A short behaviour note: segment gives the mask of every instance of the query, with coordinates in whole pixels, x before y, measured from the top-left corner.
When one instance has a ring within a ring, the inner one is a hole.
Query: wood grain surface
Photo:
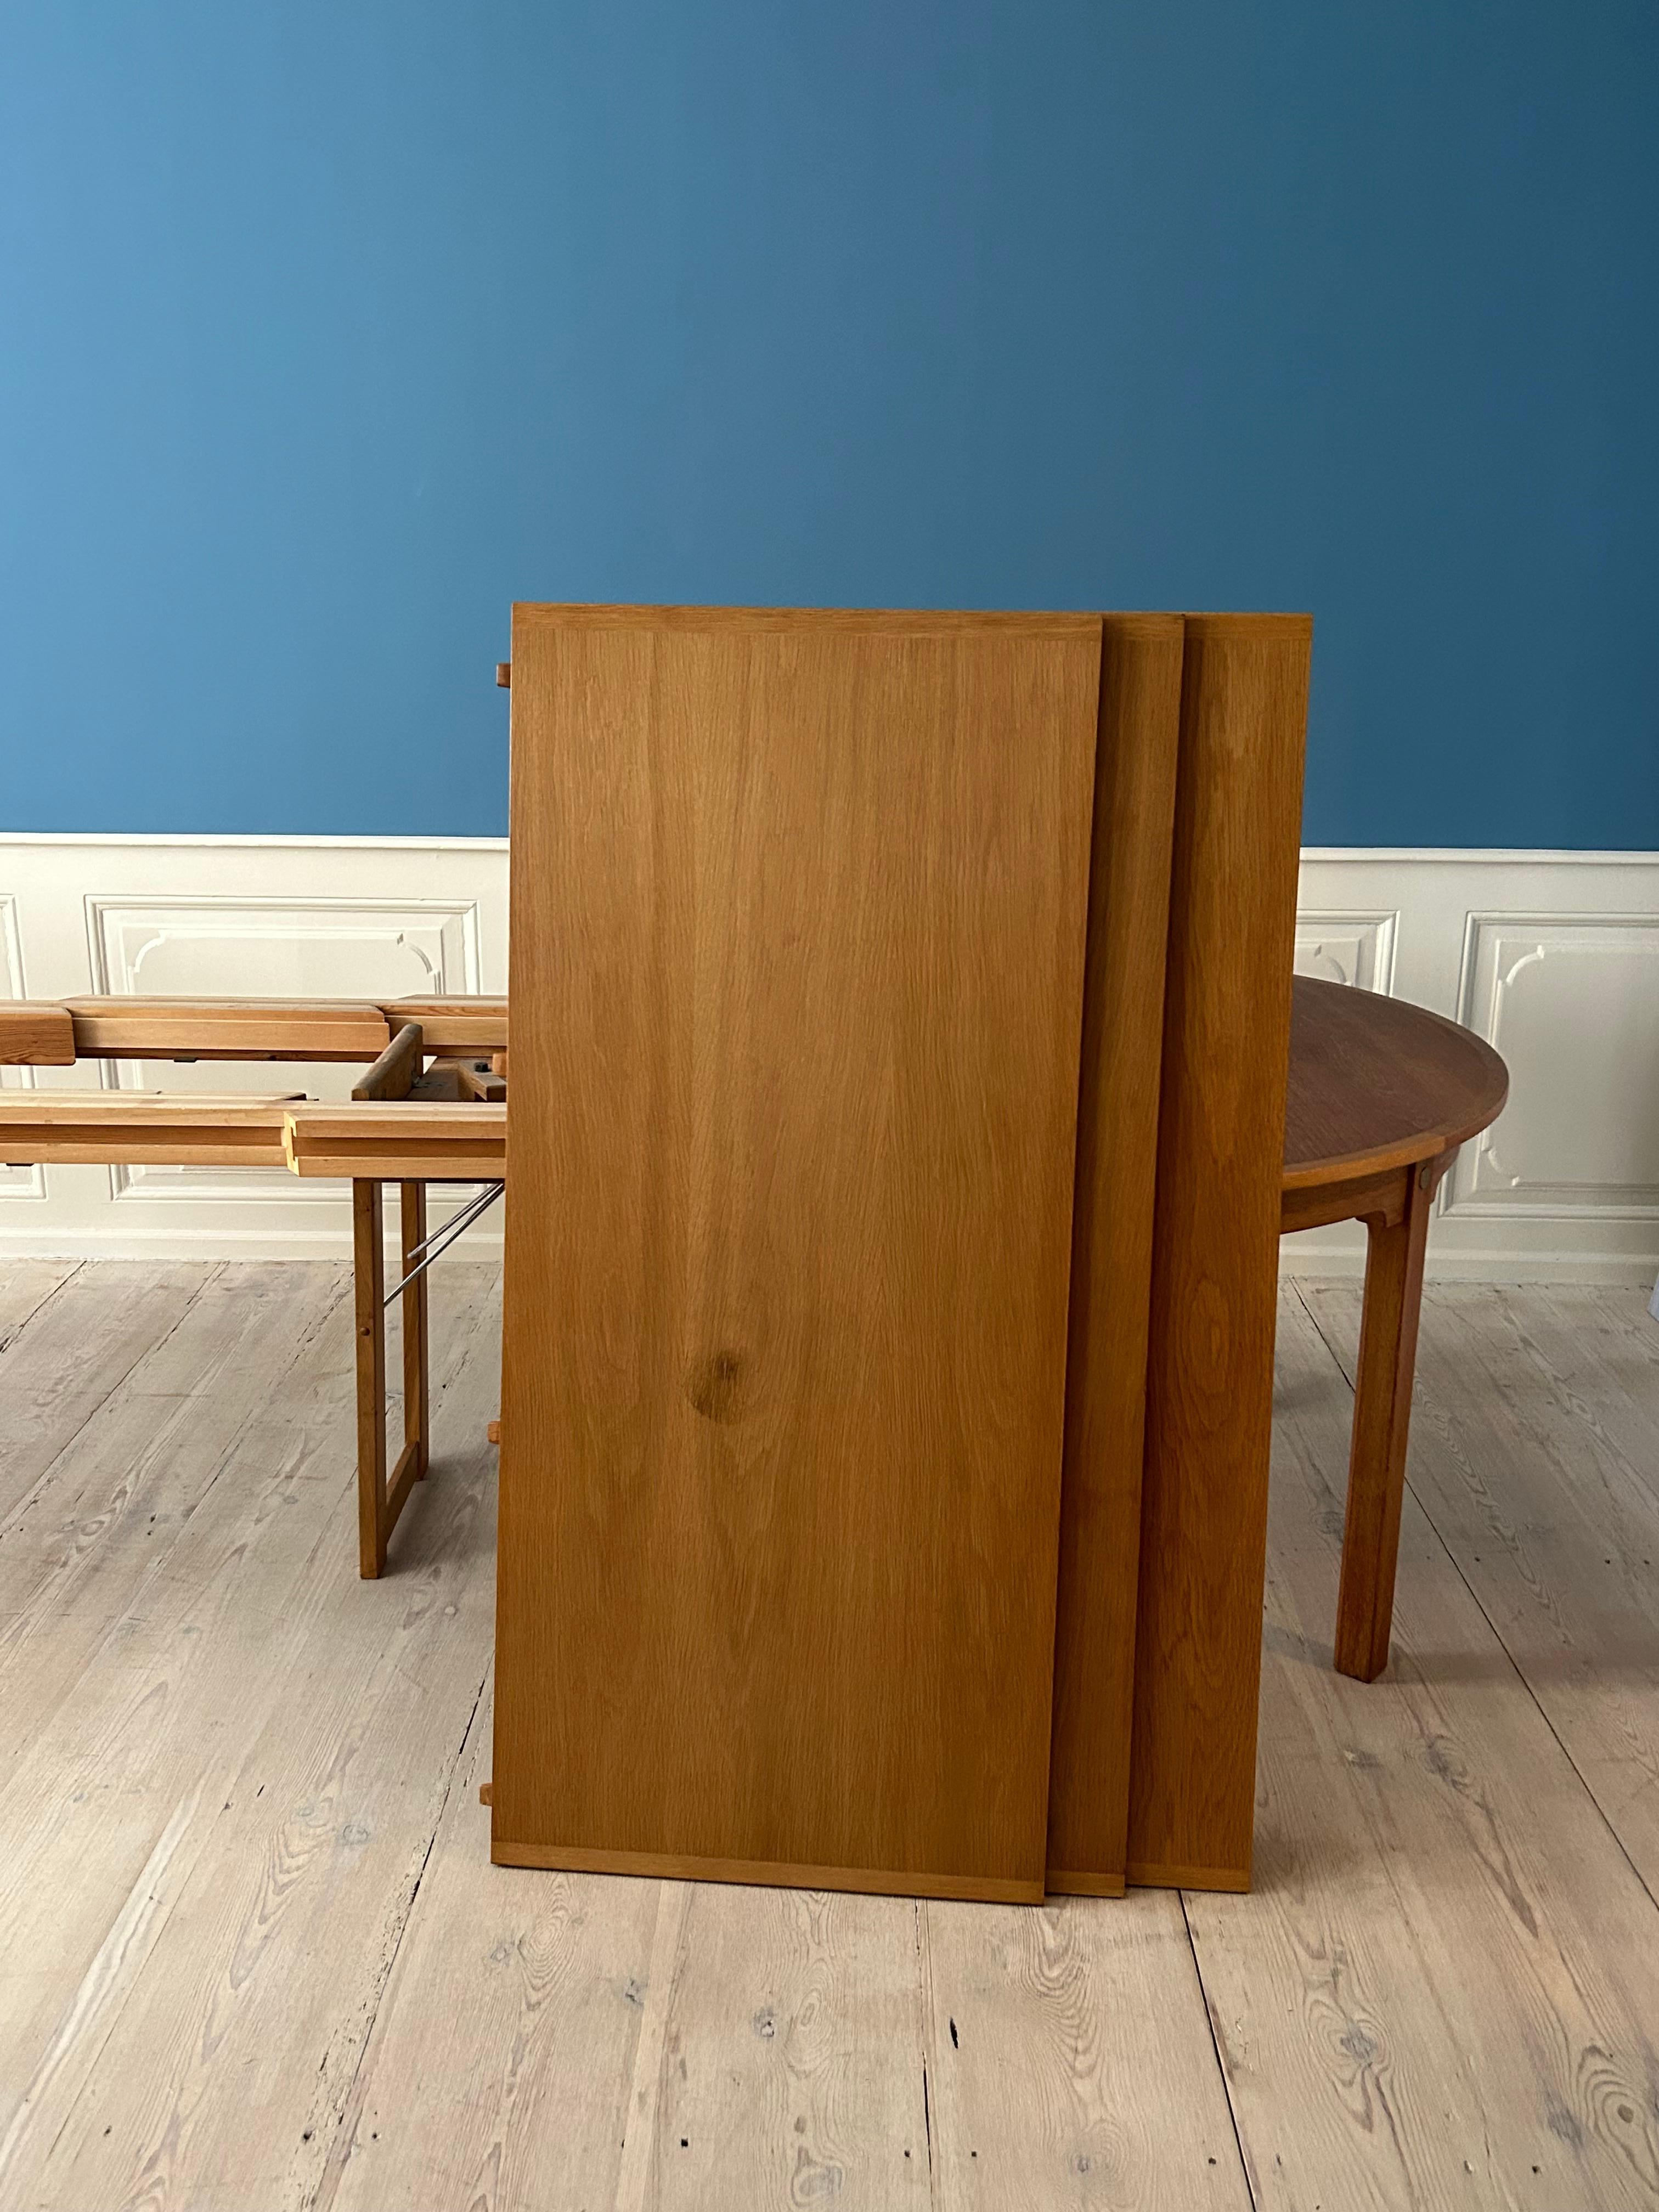
[[[349,1573],[351,1423],[345,1328],[276,1327],[270,1314],[166,1453],[149,1455],[126,1512],[104,1533],[103,1553],[123,1559],[133,1613],[112,1625],[41,1741],[13,1777],[36,1808],[19,1826],[0,1901],[6,1956],[33,1960],[22,2014],[0,2006],[8,2038],[43,2016],[75,2030],[39,2039],[32,2077],[0,2053],[0,2076],[26,2096],[0,2154],[0,2199],[192,2212],[202,2204],[312,2205],[416,1890],[454,1762],[488,1665],[491,1484],[482,1446],[459,1455],[422,1489],[404,1545],[408,1577],[366,1587]],[[495,1303],[462,1265],[439,1285],[435,1380],[440,1430],[453,1403],[455,1435],[472,1438],[495,1387]],[[270,1405],[272,1364],[280,1353],[290,1368],[280,1407]],[[299,1287],[319,1272],[287,1261],[267,1272]],[[307,2051],[302,2067],[274,2060],[290,2033]],[[62,1799],[38,1789],[46,1761],[65,1778]],[[107,2066],[94,2096],[80,2095],[94,2057]],[[194,1449],[193,1430],[211,1425],[215,1450]],[[249,1328],[258,1326],[258,1301],[243,1297]]]
[[[0,1064],[70,1065],[76,1057],[73,1020],[66,1006],[52,1001],[0,1001]]]
[[[920,2212],[930,2205],[929,2125],[922,2034],[923,1991],[913,1900],[774,1889],[749,1891],[665,1882],[661,1886],[646,2014],[635,2059],[616,2212],[700,2212],[704,2206],[859,2204]]]
[[[1151,1270],[1173,820],[1181,706],[1183,628],[1179,616],[1108,616],[1104,618],[1078,1130],[1047,1880],[1050,1890],[1114,1895],[1124,1887]]]
[[[493,1847],[498,1859],[605,1851],[755,1866],[889,1870],[918,1892],[969,1877],[1027,1896],[1043,1875],[1072,1191],[1100,642],[1099,618],[525,608],[514,617],[511,1085]]]
[[[1311,623],[1302,617],[1187,617],[1158,1152],[1127,1873],[1130,1881],[1238,1888],[1249,1876],[1276,1288],[1300,805]],[[1101,1851],[1112,1849],[1117,1808],[1101,1793]]]
[[[1078,1897],[1037,1909],[918,1904],[928,2005],[927,2047],[937,2205],[954,2212],[1049,2212],[1049,2208],[1134,2207],[1137,2212],[1249,2212],[1250,2198],[1213,2056],[1205,2004],[1178,1897],[1148,1891],[1106,1905]]]
[[[1292,995],[1291,1085],[1285,1121],[1283,1185],[1288,1190],[1395,1169],[1454,1148],[1495,1120],[1507,1097],[1508,1072],[1498,1053],[1468,1029],[1411,1003],[1315,978],[1296,977]]]

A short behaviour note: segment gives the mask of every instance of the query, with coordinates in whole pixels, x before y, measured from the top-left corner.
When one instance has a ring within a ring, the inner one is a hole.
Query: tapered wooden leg
[[[1388,1662],[1427,1226],[1442,1164],[1428,1161],[1412,1176],[1404,1217],[1392,1224],[1370,1218],[1335,1638],[1335,1667],[1346,1675],[1369,1682],[1382,1672]]]
[[[422,1272],[401,1294],[404,1448],[414,1447],[413,1472],[416,1480],[424,1477],[429,1462],[428,1274]],[[402,1273],[406,1278],[416,1263],[416,1249],[427,1235],[426,1188],[421,1182],[404,1182],[400,1185]]]
[[[360,1571],[362,1578],[377,1578],[384,1569],[386,1553],[386,1360],[383,1301],[385,1294],[380,1182],[357,1179],[352,1184],[353,1205]]]

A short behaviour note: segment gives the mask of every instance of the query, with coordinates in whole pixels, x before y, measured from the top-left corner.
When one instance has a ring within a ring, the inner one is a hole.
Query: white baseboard
[[[1511,1103],[1492,1131],[1468,1147],[1443,1189],[1430,1239],[1430,1273],[1462,1279],[1652,1281],[1659,1266],[1659,854],[1312,849],[1303,855],[1297,967],[1406,998],[1465,1021],[1503,1051],[1512,1072]],[[67,996],[93,991],[367,995],[507,988],[507,843],[499,840],[95,838],[0,836],[0,995]],[[175,1258],[337,1257],[349,1248],[345,1192],[272,1171],[0,1168],[0,1254]],[[334,1069],[123,1065],[53,1073],[50,1080],[180,1087],[343,1092],[350,1073]],[[1285,1239],[1282,1264],[1294,1273],[1352,1273],[1363,1264],[1363,1233],[1352,1224]],[[457,1246],[458,1256],[499,1249],[498,1213]]]

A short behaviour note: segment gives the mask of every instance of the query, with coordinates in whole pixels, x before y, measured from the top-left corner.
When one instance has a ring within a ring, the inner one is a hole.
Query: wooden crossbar
[[[157,1165],[283,1166],[287,1117],[300,1094],[253,1097],[244,1094],[153,1094],[112,1091],[0,1091],[0,1162],[9,1164],[80,1163]]]
[[[422,1030],[424,1053],[496,1056],[507,1050],[507,1010],[505,998],[458,996],[375,1000],[159,997],[119,994],[46,1000],[0,1001],[0,1064],[70,1065],[78,1057],[330,1061],[374,1061],[401,1027],[412,1023]]]
[[[502,1180],[506,1172],[506,1106],[483,1103],[435,1103],[413,1099],[387,1103],[361,1102],[344,1106],[302,1104],[293,1107],[286,1116],[283,1146],[288,1165],[301,1177],[331,1176],[390,1181]]]
[[[460,997],[427,999],[411,997],[382,1003],[381,1011],[393,1027],[402,1023],[415,1023],[421,1027],[426,1052],[431,1054],[488,1054],[505,1052],[507,1048],[507,1000],[503,997]]]
[[[175,999],[111,996],[67,1000],[78,1056],[343,1061],[374,1060],[390,1041],[387,1018],[380,1006],[369,1001]]]

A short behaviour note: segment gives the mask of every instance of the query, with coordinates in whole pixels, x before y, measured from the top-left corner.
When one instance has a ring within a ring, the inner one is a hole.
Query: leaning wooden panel
[[[1172,829],[1180,726],[1183,631],[1179,616],[1106,616],[1104,623],[1077,1150],[1047,1880],[1051,1891],[1113,1895],[1124,1887],[1148,1325]]]
[[[1302,775],[1311,623],[1300,616],[1186,618],[1155,1227],[1127,1875],[1129,1881],[1224,1888],[1247,1887],[1250,1871],[1276,1288]]]
[[[1030,1899],[1042,1888],[1071,1200],[1100,629],[1098,619],[518,608],[514,629],[511,1206],[507,1224],[493,1851],[503,1862]]]

